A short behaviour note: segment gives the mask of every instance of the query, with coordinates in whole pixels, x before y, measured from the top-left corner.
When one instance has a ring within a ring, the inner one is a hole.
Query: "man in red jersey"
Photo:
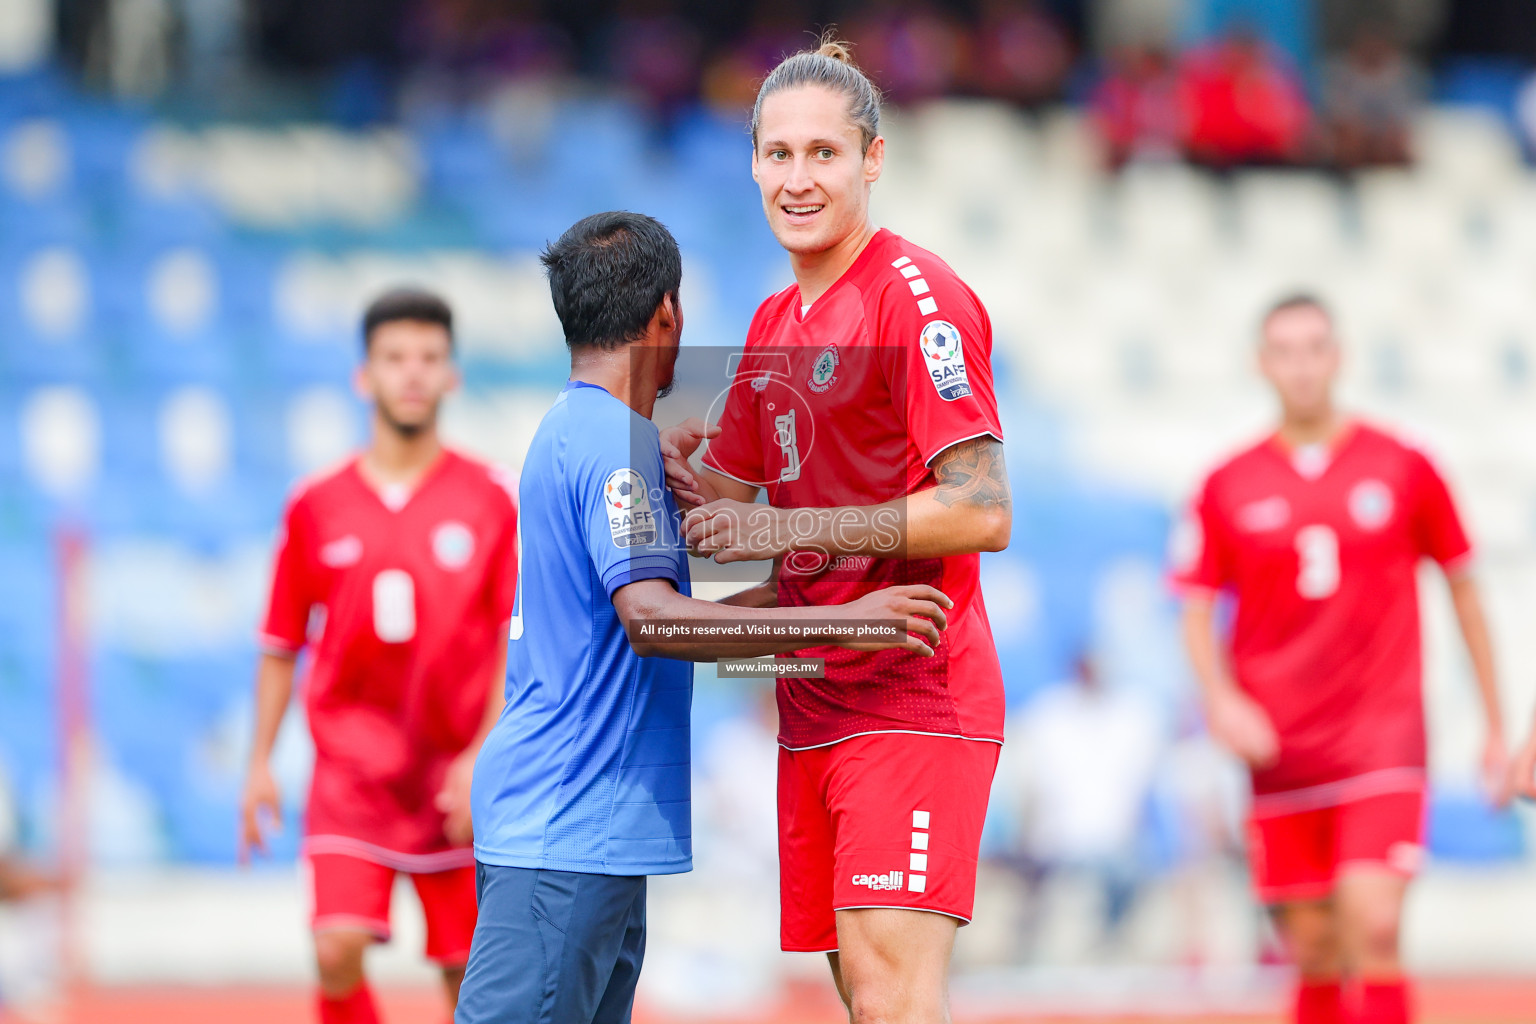
[[[884,160],[877,93],[839,44],[787,58],[763,83],[753,117],[753,168],[771,229],[789,253],[796,284],[763,302],[755,317],[717,429],[692,421],[668,432],[669,481],[685,503],[698,506],[685,519],[689,546],[722,562],[775,559],[779,605],[830,605],[897,583],[931,583],[954,599],[948,628],[934,658],[817,648],[796,654],[826,657],[826,678],[781,680],[779,802],[783,949],[829,953],[836,983],[854,1019],[923,1024],[947,1020],[947,971],[956,928],[972,914],[979,841],[1003,729],[1004,697],[1000,668],[978,582],[979,552],[1007,546],[1012,509],[990,366],[991,324],[979,299],[941,259],[870,223],[868,200]],[[715,436],[697,473],[687,461],[706,435]],[[750,504],[763,487],[771,504]]]
[[[1176,542],[1177,582],[1186,594],[1183,637],[1207,703],[1211,732],[1250,765],[1254,785],[1249,848],[1256,886],[1292,950],[1301,974],[1294,1019],[1300,1024],[1404,1024],[1412,1015],[1397,948],[1404,889],[1423,859],[1426,760],[1417,567],[1427,557],[1445,571],[1486,714],[1485,780],[1498,800],[1504,800],[1506,760],[1492,651],[1476,585],[1468,571],[1471,549],[1446,484],[1422,452],[1337,410],[1331,395],[1341,359],[1331,316],[1318,299],[1299,295],[1274,305],[1263,319],[1259,366],[1279,399],[1283,419],[1275,434],[1224,463],[1208,477]],[[1235,599],[1235,619],[1227,642],[1217,636],[1217,597],[1225,591]]]
[[[502,704],[507,629],[514,599],[516,515],[513,500],[496,471],[443,447],[436,431],[439,405],[457,384],[450,309],[430,293],[399,289],[376,300],[364,317],[365,358],[356,378],[359,391],[374,402],[372,441],[362,454],[301,485],[291,497],[280,538],[258,670],[255,738],[243,804],[243,844],[263,850],[262,817],[278,818],[281,806],[268,761],[292,691],[297,653],[311,648],[304,698],[316,752],[302,849],[313,885],[313,917],[322,1024],[371,1024],[379,1019],[362,968],[366,947],[388,939],[390,894],[397,871],[410,875],[426,914],[426,956],[441,967],[450,1004],[455,1004],[477,917],[468,799],[474,759]]]

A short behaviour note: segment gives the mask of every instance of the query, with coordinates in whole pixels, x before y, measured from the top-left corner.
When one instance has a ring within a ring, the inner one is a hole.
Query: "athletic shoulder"
[[[1205,478],[1199,491],[1204,495],[1238,480],[1250,479],[1256,474],[1264,472],[1271,463],[1271,450],[1274,443],[1273,435],[1267,435],[1259,439],[1246,441],[1221,458]]]
[[[889,315],[908,318],[917,323],[935,319],[983,324],[989,320],[979,297],[950,265],[937,255],[891,232],[883,232],[872,244],[880,247],[866,270],[864,288],[866,304],[877,318]]]
[[[1427,458],[1429,454],[1426,441],[1408,430],[1388,426],[1371,421],[1357,420],[1353,426],[1360,440],[1375,452],[1390,453],[1409,458]]]
[[[517,489],[517,476],[508,466],[488,461],[452,448],[445,448],[445,457],[452,460],[453,470],[469,487],[497,502],[504,502],[509,508],[515,508]]]
[[[1362,441],[1367,445],[1370,458],[1389,464],[1394,462],[1405,467],[1410,474],[1443,477],[1440,467],[1441,461],[1433,443],[1411,431],[1400,428],[1391,428],[1375,423],[1359,422],[1356,426]]]
[[[344,480],[352,471],[360,456],[354,452],[338,461],[304,476],[294,483],[289,491],[286,505],[290,512],[300,509],[310,509],[327,503],[340,492],[344,492]]]

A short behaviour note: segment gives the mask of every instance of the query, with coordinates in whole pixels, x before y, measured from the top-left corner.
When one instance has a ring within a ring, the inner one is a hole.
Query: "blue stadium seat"
[[[204,551],[220,551],[232,540],[269,534],[280,518],[282,509],[281,492],[258,478],[231,477],[204,494],[187,494],[161,484],[163,506],[155,524],[185,543]]]
[[[269,488],[271,478],[285,479],[291,471],[285,421],[287,400],[291,396],[286,392],[254,389],[229,395],[233,416],[235,462],[238,472],[249,479],[257,490]]]
[[[163,532],[162,524],[169,495],[158,483],[158,477],[153,471],[112,469],[107,471],[95,491],[86,516],[86,524],[94,539],[102,541],[132,538],[145,533]]]
[[[579,195],[563,185],[543,178],[518,181],[508,180],[483,184],[458,194],[455,204],[468,219],[484,245],[497,250],[537,251],[558,237],[580,217],[607,207],[595,203],[583,207]]]
[[[739,186],[742,179],[746,179],[745,188],[757,191],[748,174],[752,149],[747,123],[719,116],[707,107],[700,106],[680,116],[674,123],[672,138],[672,162],[679,176],[701,182],[707,182],[714,188],[728,189]]]
[[[49,64],[17,73],[0,75],[0,122],[24,118],[53,115],[73,101],[72,89],[64,73],[59,67]]]
[[[280,254],[271,249],[256,244],[221,242],[211,249],[219,274],[222,319],[237,334],[259,342],[271,331],[273,291]]]
[[[194,707],[173,689],[162,662],[144,658],[106,652],[97,659],[92,678],[92,718],[100,741],[111,753],[112,760],[124,773],[147,786],[163,802],[186,782],[186,741],[193,733],[199,718]]]
[[[276,325],[257,354],[267,382],[284,391],[317,384],[328,384],[349,388],[358,360],[357,342],[350,336],[315,338],[296,335]]]
[[[107,352],[96,311],[93,276],[86,246],[26,244],[0,250],[0,369],[11,383],[66,380],[93,381],[103,378],[107,367]],[[0,223],[0,238],[6,227]]]
[[[427,191],[448,199],[505,184],[511,175],[507,159],[480,119],[462,117],[433,122],[417,132],[416,140],[425,163]]]
[[[237,861],[239,833],[240,780],[210,775],[193,769],[189,774],[186,784],[168,797],[165,806],[172,853],[179,861],[202,864],[231,865]],[[274,859],[291,859],[297,852],[296,822],[286,822],[283,832],[270,838],[269,849]],[[195,754],[190,763],[196,768]]]
[[[0,632],[7,639],[0,647],[0,732],[0,763],[20,794],[31,792],[57,765],[59,726],[57,708],[54,699],[56,654],[53,648],[53,623],[30,623],[28,633]],[[7,593],[7,600],[20,600],[25,596],[38,603],[44,594]]]
[[[188,336],[174,335],[146,324],[125,337],[126,363],[136,381],[153,388],[196,383],[228,387],[239,379],[242,362],[230,332],[222,327],[203,331]]]
[[[133,153],[145,130],[146,120],[122,105],[90,104],[76,105],[64,118],[71,147],[75,186],[84,194],[98,197],[119,192],[128,184],[125,173],[131,162]]]
[[[48,338],[20,325],[12,325],[9,329],[0,325],[0,372],[11,382],[40,384],[66,382],[96,383],[106,378],[109,367],[108,355],[98,336],[88,332],[64,339]]]
[[[104,474],[129,474],[139,476],[155,471],[159,463],[159,451],[156,396],[145,389],[133,387],[100,396],[98,400],[102,422],[102,459]]]
[[[92,239],[92,227],[88,210],[78,197],[68,194],[60,195],[34,202],[16,198],[4,189],[0,189],[0,235],[7,254],[22,248],[49,245],[83,246]]]
[[[118,231],[123,239],[140,248],[151,251],[174,246],[214,244],[225,235],[226,224],[218,210],[207,201],[187,196],[171,199],[153,198],[134,194],[126,199],[119,211]]]
[[[1435,87],[1435,98],[1442,103],[1482,107],[1494,111],[1514,126],[1517,97],[1530,72],[1529,63],[1525,59],[1498,57],[1466,57],[1448,60],[1439,72]]]
[[[46,537],[37,537],[32,544],[0,544],[0,580],[6,581],[0,589],[0,638],[7,638],[10,646],[48,644],[42,639],[54,636],[58,614],[56,553]]]
[[[8,381],[0,380],[0,488],[9,487],[16,483],[22,468],[22,455],[19,416],[19,404],[20,392]]]
[[[555,117],[560,129],[551,133],[545,156],[547,171],[552,178],[573,188],[599,191],[622,190],[637,171],[656,161],[649,136],[650,117],[632,104],[618,100],[583,100],[564,105]],[[592,209],[606,208],[593,202]]]
[[[1476,792],[1436,791],[1431,792],[1429,820],[1429,853],[1437,860],[1473,864],[1517,861],[1525,857],[1526,843],[1520,820],[1511,810],[1495,810]]]

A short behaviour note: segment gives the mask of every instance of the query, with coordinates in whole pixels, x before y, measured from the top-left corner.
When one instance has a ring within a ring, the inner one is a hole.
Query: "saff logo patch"
[[[472,560],[475,550],[475,540],[473,532],[463,523],[456,521],[445,521],[434,529],[431,539],[432,551],[435,559],[442,568],[452,571],[463,569]]]
[[[807,385],[812,392],[820,394],[827,392],[838,381],[837,370],[840,364],[840,358],[835,344],[828,344],[821,352],[814,363]]]
[[[961,334],[956,326],[944,320],[933,320],[923,326],[920,337],[920,346],[930,379],[941,398],[948,402],[972,395],[965,364]]]
[[[1349,494],[1348,505],[1352,519],[1361,529],[1373,532],[1381,529],[1391,520],[1395,505],[1392,490],[1383,482],[1376,479],[1366,479],[1355,485]]]
[[[655,542],[657,534],[655,518],[651,508],[647,483],[642,475],[629,468],[613,471],[603,485],[603,499],[608,515],[612,540],[615,546],[621,548],[650,545]]]

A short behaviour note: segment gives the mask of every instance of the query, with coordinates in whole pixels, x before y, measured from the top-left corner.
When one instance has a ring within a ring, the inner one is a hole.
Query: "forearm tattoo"
[[[988,435],[958,443],[945,450],[936,458],[933,467],[937,482],[936,499],[948,508],[963,502],[985,509],[996,508],[1011,512],[1011,494],[1005,469],[1002,443]]]

